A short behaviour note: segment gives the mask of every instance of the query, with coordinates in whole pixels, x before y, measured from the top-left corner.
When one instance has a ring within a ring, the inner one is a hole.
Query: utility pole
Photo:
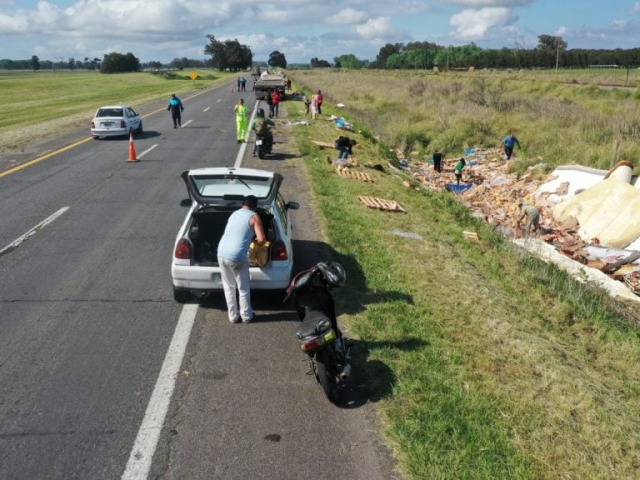
[[[558,71],[559,59],[559,54],[560,38],[558,35],[556,38],[556,72]]]

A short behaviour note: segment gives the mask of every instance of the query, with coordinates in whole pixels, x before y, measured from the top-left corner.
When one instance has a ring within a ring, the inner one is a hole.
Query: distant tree
[[[548,35],[538,35],[538,46],[535,48],[542,50],[549,49],[554,51],[558,50],[563,51],[567,49],[568,45],[560,36]]]
[[[310,63],[310,67],[313,68],[324,68],[331,67],[330,63],[326,60],[321,60],[316,57],[315,57],[311,59]]]
[[[211,56],[212,64],[220,70],[224,70],[226,67],[226,49],[224,43],[216,40],[214,36],[207,34],[206,37],[210,42],[205,46],[204,53]]]
[[[362,68],[362,61],[357,58],[354,54],[348,54],[346,55],[342,55],[338,58],[341,68],[358,69]]]
[[[335,68],[341,68],[342,66],[341,62],[340,61],[340,57],[334,57],[333,61],[334,61]]]
[[[125,55],[115,52],[104,55],[100,68],[100,73],[113,73],[136,72],[140,70],[140,62],[132,53],[128,53]]]
[[[205,47],[204,53],[211,56],[211,64],[220,70],[224,70],[228,69],[236,71],[250,68],[252,64],[253,55],[250,49],[247,45],[240,44],[237,39],[231,40],[227,40],[223,42],[216,40],[214,36],[209,34],[205,37],[210,41]]]
[[[68,60],[68,67],[70,70],[74,70],[76,67],[76,62],[75,58],[71,57]]]
[[[387,44],[380,49],[378,54],[376,57],[376,65],[382,69],[389,68],[387,65],[387,59],[393,54],[397,54],[402,52],[404,48],[404,44],[400,43],[394,44]]]
[[[34,55],[31,58],[31,62],[32,68],[35,72],[36,71],[40,70],[40,64],[38,56]]]
[[[287,62],[284,54],[278,51],[273,51],[269,56],[268,65],[275,67],[286,68],[287,66]]]

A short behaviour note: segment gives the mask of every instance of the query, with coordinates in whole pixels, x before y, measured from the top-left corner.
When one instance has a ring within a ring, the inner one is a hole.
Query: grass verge
[[[348,271],[348,285],[337,294],[341,320],[358,339],[359,367],[365,369],[384,424],[384,432],[406,478],[531,479],[640,478],[639,382],[640,342],[636,325],[638,311],[611,301],[607,295],[568,277],[562,271],[519,252],[490,227],[480,222],[450,194],[403,187],[403,173],[390,169],[380,152],[385,150],[370,125],[353,136],[362,144],[356,152],[357,161],[383,164],[386,173],[361,168],[374,177],[373,184],[337,176],[325,159],[336,152],[318,149],[310,140],[332,142],[341,132],[325,119],[294,131],[314,186],[313,193],[326,221],[328,241]],[[368,209],[357,201],[358,194],[398,201],[408,213],[393,213]],[[291,122],[304,118],[301,102],[286,102]],[[463,238],[463,229],[479,232],[479,243]],[[322,118],[342,113],[325,104]],[[347,120],[357,124],[361,119],[353,113]]]

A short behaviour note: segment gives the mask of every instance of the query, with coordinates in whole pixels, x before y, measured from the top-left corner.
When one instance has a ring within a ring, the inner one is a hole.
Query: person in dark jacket
[[[357,143],[357,141],[344,136],[340,136],[335,142],[335,147],[339,152],[338,159],[348,159],[353,153],[352,149]]]
[[[171,112],[172,120],[173,120],[174,128],[181,126],[181,112],[184,111],[184,107],[181,101],[175,94],[171,94],[171,97],[168,102],[167,110]]]
[[[433,157],[434,170],[438,172],[442,172],[442,153],[437,150],[433,153],[432,159]]]

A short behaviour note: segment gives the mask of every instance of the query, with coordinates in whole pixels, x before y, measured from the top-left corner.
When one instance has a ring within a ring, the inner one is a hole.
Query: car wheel
[[[143,125],[141,121],[137,130],[138,135],[143,133]]]
[[[175,301],[179,303],[185,303],[190,299],[191,295],[190,291],[189,290],[179,289],[175,287],[173,287],[173,296]]]
[[[99,136],[93,135],[93,139],[95,140],[99,140],[100,138]]]

